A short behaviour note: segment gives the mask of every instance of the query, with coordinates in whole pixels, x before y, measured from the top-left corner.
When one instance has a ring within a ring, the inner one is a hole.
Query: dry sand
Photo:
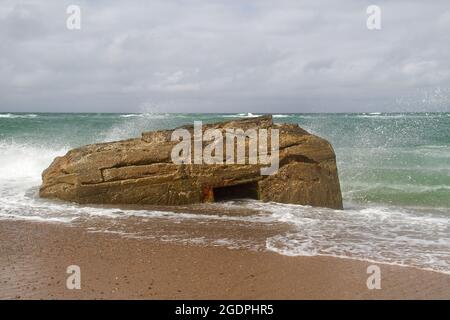
[[[79,226],[19,221],[0,221],[0,299],[7,299],[411,299],[450,299],[450,275],[410,268],[379,264],[382,274],[381,290],[368,290],[366,284],[368,262],[328,257],[289,257],[266,251],[255,251],[222,247],[173,244],[155,240],[129,239],[116,234],[100,233],[91,233]],[[70,265],[80,265],[82,290],[67,290],[66,285],[66,268]]]

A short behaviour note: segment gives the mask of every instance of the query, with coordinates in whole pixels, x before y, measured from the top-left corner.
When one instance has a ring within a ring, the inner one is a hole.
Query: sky
[[[166,0],[128,1],[0,0],[0,112],[202,112],[213,113],[256,112],[276,113],[285,112],[365,112],[450,111],[450,2],[446,0],[423,1],[307,0],[271,0]],[[369,30],[366,24],[369,14],[365,11],[370,4],[381,8],[381,30]],[[69,15],[66,11],[69,5],[78,5],[81,11],[81,29],[71,31],[66,25]]]

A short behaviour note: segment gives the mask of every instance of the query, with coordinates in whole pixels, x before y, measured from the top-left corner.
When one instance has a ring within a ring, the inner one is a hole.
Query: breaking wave
[[[22,114],[4,113],[0,113],[0,119],[16,119],[21,118],[26,119],[35,118],[39,116],[35,114]]]

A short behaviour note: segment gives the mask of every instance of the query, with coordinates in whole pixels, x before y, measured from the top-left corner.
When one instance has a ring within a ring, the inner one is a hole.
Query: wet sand
[[[126,238],[115,233],[89,232],[80,225],[53,224],[21,221],[0,221],[0,299],[7,299],[450,299],[450,275],[411,268],[378,264],[381,269],[381,290],[369,290],[366,285],[368,262],[328,257],[289,257],[270,252],[188,244],[179,244],[151,239]],[[68,265],[78,265],[81,269],[81,290],[67,290],[66,285]]]

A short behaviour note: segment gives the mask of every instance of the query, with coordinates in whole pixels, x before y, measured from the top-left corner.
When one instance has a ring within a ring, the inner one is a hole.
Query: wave
[[[445,274],[450,274],[450,270],[448,270],[445,265],[444,270],[430,267],[422,267],[413,265],[405,264],[401,262],[391,262],[376,260],[369,258],[365,258],[353,256],[332,254],[326,254],[318,253],[312,254],[309,252],[298,253],[297,251],[295,252],[278,247],[272,243],[271,239],[267,241],[266,246],[268,250],[275,252],[282,255],[291,256],[295,257],[296,256],[305,256],[309,257],[318,256],[331,257],[341,259],[347,259],[360,261],[367,262],[374,264],[393,265],[391,266],[414,268],[419,270],[423,270],[430,271]]]
[[[431,185],[409,184],[403,183],[405,184],[379,183],[374,183],[376,182],[368,183],[361,181],[357,182],[353,182],[351,191],[355,192],[355,191],[359,192],[363,190],[367,193],[371,192],[375,192],[378,190],[385,192],[389,192],[390,191],[400,193],[411,193],[418,194],[425,193],[446,191],[450,191],[450,185]]]
[[[262,114],[244,113],[238,113],[240,114],[226,115],[222,115],[222,117],[242,118],[251,118],[260,117],[261,115]],[[274,118],[286,118],[291,117],[291,115],[279,114],[275,114],[271,116]]]
[[[160,119],[164,119],[175,116],[170,114],[150,113],[133,113],[131,114],[123,114],[119,116],[122,118],[143,118]]]
[[[253,118],[261,116],[262,115],[256,114],[255,114],[248,112],[250,113],[241,113],[230,115],[223,115],[221,116],[226,118],[228,117],[237,118]]]
[[[39,116],[36,114],[21,114],[5,113],[7,114],[2,113],[1,115],[0,113],[0,119],[15,119],[19,118],[26,119],[35,118]]]
[[[276,118],[286,118],[290,117],[290,115],[278,114],[276,114],[271,117]]]
[[[397,113],[383,112],[385,113],[379,112],[371,112],[369,113],[349,113],[341,114],[345,117],[367,118],[380,119],[392,119],[399,118],[418,119],[441,118],[446,116],[450,116],[450,113]]]
[[[375,113],[371,113],[369,114],[364,114],[350,115],[353,117],[362,118],[381,119],[385,119],[404,118],[409,116],[405,114],[387,114]]]
[[[125,115],[120,115],[120,117],[125,118],[136,117],[140,117],[143,115],[139,114],[123,114]]]
[[[406,150],[402,150],[403,153],[415,154],[416,155],[425,157],[430,158],[442,158],[449,159],[450,157],[450,146],[438,145],[428,145],[426,146],[420,146],[413,149]],[[450,167],[450,161],[444,161],[443,164],[448,163],[449,165],[447,168]]]
[[[40,174],[53,160],[57,156],[65,154],[68,150],[68,148],[58,148],[52,149],[42,145],[35,145],[24,143],[8,142],[0,141],[0,148],[2,151],[0,154],[0,175],[1,179],[14,179],[31,178],[40,179]]]

